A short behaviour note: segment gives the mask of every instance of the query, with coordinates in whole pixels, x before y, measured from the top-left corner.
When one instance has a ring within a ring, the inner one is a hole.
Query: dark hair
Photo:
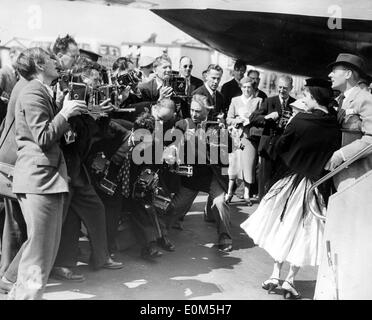
[[[153,133],[155,128],[155,119],[151,114],[147,112],[143,112],[137,117],[134,123],[133,128],[134,130],[141,129],[146,129]]]
[[[19,74],[27,80],[32,80],[37,73],[36,64],[44,64],[46,57],[50,56],[48,52],[43,49],[39,47],[34,47],[25,50],[21,52],[17,59],[16,64],[16,69]]]
[[[223,69],[217,64],[210,64],[207,69],[207,73],[208,72],[211,70],[215,70],[219,72],[222,72],[223,74]]]
[[[237,70],[241,68],[242,67],[246,68],[246,64],[247,66],[246,62],[240,59],[236,60],[236,61],[234,65],[234,70]]]
[[[67,34],[66,36],[62,38],[60,37],[57,38],[53,46],[53,52],[56,54],[60,53],[60,52],[64,54],[65,53],[66,53],[70,44],[76,45],[77,47],[77,42],[71,36]]]
[[[254,69],[250,69],[247,73],[247,77],[248,76],[252,73],[255,72],[253,73],[257,73],[258,77],[260,76],[260,72],[259,71]]]
[[[308,86],[304,88],[307,88],[311,95],[318,104],[322,106],[327,107],[329,110],[329,107],[332,103],[334,99],[333,89],[329,88],[313,86]]]
[[[128,69],[129,68],[129,64],[133,64],[132,60],[126,57],[120,57],[114,62],[112,66],[112,70],[115,71],[119,69],[119,71],[124,71]]]

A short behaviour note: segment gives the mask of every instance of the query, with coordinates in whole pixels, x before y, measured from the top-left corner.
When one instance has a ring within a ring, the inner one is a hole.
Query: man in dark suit
[[[175,222],[189,211],[194,200],[200,191],[207,192],[211,202],[211,210],[216,222],[219,239],[219,248],[221,251],[228,252],[232,250],[232,240],[230,226],[230,212],[228,204],[224,201],[224,195],[227,190],[228,176],[223,174],[221,165],[217,159],[210,159],[214,156],[211,150],[211,144],[207,141],[203,125],[207,120],[209,107],[207,97],[197,94],[192,97],[191,108],[191,118],[183,119],[177,122],[175,126],[177,130],[181,131],[185,139],[184,144],[176,145],[175,143],[167,148],[173,148],[182,154],[180,150],[184,150],[184,159],[180,159],[182,161],[187,158],[186,163],[193,166],[193,175],[190,177],[182,176],[180,188],[176,194],[173,203],[174,207],[168,215],[168,227],[172,227]],[[166,161],[171,164],[175,160],[167,156]],[[214,153],[214,155],[222,153]]]
[[[202,95],[207,97],[208,103],[210,105],[214,108],[209,112],[208,116],[208,120],[215,121],[219,119],[226,118],[227,113],[228,109],[225,108],[224,99],[221,93],[217,89],[221,80],[222,74],[223,74],[223,70],[220,66],[215,64],[210,64],[207,70],[207,78],[205,83],[194,91],[192,92],[192,96],[197,94]]]
[[[221,87],[221,92],[224,98],[224,108],[228,110],[230,106],[231,100],[234,97],[239,96],[243,93],[242,92],[240,88],[240,80],[243,78],[246,71],[246,62],[243,61],[238,59],[235,63],[234,65],[233,74],[233,79],[223,84],[222,89]]]
[[[198,78],[191,75],[192,70],[193,68],[193,64],[191,58],[187,56],[181,56],[179,63],[179,75],[186,79],[186,85],[185,94],[187,98],[181,100],[181,105],[182,115],[184,119],[190,117],[190,109],[191,95],[193,91],[200,87],[204,84],[202,80]]]
[[[258,150],[260,157],[259,180],[259,198],[261,199],[268,190],[268,188],[273,181],[275,173],[280,161],[275,152],[274,148],[275,142],[283,132],[285,123],[292,111],[290,104],[296,100],[289,95],[289,94],[293,87],[293,79],[289,76],[281,75],[278,80],[278,95],[266,99],[259,109],[250,116],[251,126],[262,127],[263,131],[260,141]]]
[[[173,90],[171,87],[167,86],[165,82],[167,78],[171,74],[172,68],[171,62],[163,57],[161,56],[156,58],[153,64],[154,68],[155,77],[151,80],[147,82],[140,83],[138,87],[141,93],[143,102],[147,102],[147,108],[151,110],[151,106],[157,103],[160,99],[171,97]]]
[[[47,52],[39,48],[30,48],[21,53],[17,61],[17,69],[23,77],[30,81],[23,89],[16,103],[15,120],[17,151],[17,158],[14,170],[13,191],[17,196],[27,226],[28,238],[20,251],[22,252],[18,270],[17,281],[9,294],[12,299],[41,299],[48,277],[56,256],[60,239],[64,209],[69,189],[66,163],[58,142],[65,132],[69,130],[68,118],[81,113],[84,109],[84,104],[80,101],[64,101],[62,108],[59,112],[52,99],[52,90],[49,86],[58,76],[56,60],[53,60]]]
[[[69,119],[70,127],[75,136],[74,141],[68,142],[65,138],[61,147],[66,160],[68,174],[70,179],[69,185],[68,209],[63,225],[60,245],[51,276],[62,280],[77,281],[85,280],[83,276],[79,274],[75,274],[70,268],[76,266],[78,255],[80,227],[82,221],[88,230],[91,249],[90,263],[94,269],[104,268],[111,269],[118,269],[124,265],[120,262],[116,262],[110,257],[108,249],[106,230],[105,211],[104,205],[96,193],[84,162],[87,158],[92,142],[92,137],[99,132],[100,128],[94,119],[89,114],[85,114]],[[68,36],[57,39],[54,48],[54,53],[61,59],[62,57],[73,59],[73,54],[77,45],[73,38]],[[83,51],[85,58],[93,64],[97,62],[99,55],[89,51]],[[86,81],[93,81],[88,76]]]

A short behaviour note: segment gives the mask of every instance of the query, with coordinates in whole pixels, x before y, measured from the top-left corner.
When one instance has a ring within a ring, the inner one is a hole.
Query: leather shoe
[[[151,243],[153,244],[150,244],[146,247],[142,248],[141,253],[141,257],[144,259],[149,259],[161,257],[163,254],[162,252],[156,249],[155,244]]]
[[[110,256],[105,263],[102,267],[102,268],[109,269],[120,269],[124,267],[123,263],[121,262],[114,261]]]
[[[164,250],[171,251],[169,252],[175,251],[175,245],[171,243],[169,239],[165,236],[163,236],[157,240],[159,246],[163,248]]]
[[[11,289],[13,285],[12,283],[8,283],[3,281],[4,280],[0,280],[0,293],[4,294],[8,294],[8,293]]]
[[[232,240],[228,235],[224,234],[222,234],[219,239],[219,250],[222,252],[231,252],[232,250]]]
[[[85,281],[85,277],[81,274],[74,273],[71,269],[64,267],[54,267],[51,272],[50,277],[55,279],[67,281],[80,282]]]

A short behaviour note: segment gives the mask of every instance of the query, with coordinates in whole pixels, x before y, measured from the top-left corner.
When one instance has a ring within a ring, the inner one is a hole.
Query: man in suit
[[[228,204],[224,201],[224,196],[227,189],[228,179],[227,175],[223,175],[221,164],[213,161],[218,159],[211,159],[213,153],[211,150],[211,144],[207,142],[203,126],[207,119],[210,106],[206,97],[199,94],[195,94],[192,99],[191,106],[191,118],[183,119],[177,122],[175,126],[177,130],[181,131],[184,137],[184,144],[178,145],[174,144],[168,147],[180,152],[181,148],[184,150],[184,157],[186,164],[193,165],[193,174],[191,177],[181,176],[181,187],[176,194],[173,203],[174,207],[168,215],[168,227],[172,227],[175,222],[189,211],[194,200],[200,191],[207,192],[211,202],[211,210],[217,225],[219,249],[224,252],[228,252],[232,250],[232,239],[230,227],[230,212]],[[166,161],[171,164],[175,161],[172,157],[166,157]],[[191,163],[188,160],[193,159]]]
[[[59,112],[53,102],[51,84],[58,76],[57,63],[47,52],[39,48],[30,48],[21,53],[17,61],[17,69],[23,77],[30,81],[23,89],[16,103],[15,117],[16,139],[18,150],[14,171],[13,186],[13,191],[17,196],[27,226],[28,238],[22,247],[22,253],[18,270],[17,281],[9,294],[11,299],[41,299],[48,277],[56,256],[60,239],[64,209],[68,191],[68,179],[66,163],[58,142],[65,132],[69,130],[68,118],[81,113],[84,109],[84,104],[80,101],[64,101],[62,108]]]
[[[171,62],[167,59],[161,56],[156,58],[153,64],[154,68],[155,77],[151,80],[147,82],[140,83],[138,87],[141,93],[142,97],[142,101],[145,102],[148,109],[151,109],[151,106],[155,104],[160,100],[171,97],[173,90],[172,88],[166,85],[166,81],[167,77],[171,74],[172,68]]]
[[[266,93],[261,90],[258,88],[260,83],[260,74],[258,70],[257,70],[252,69],[248,71],[247,76],[253,80],[253,84],[255,88],[255,93],[254,97],[258,97],[262,99],[264,102],[267,97]]]
[[[92,142],[93,136],[98,133],[100,129],[95,120],[88,114],[84,114],[70,119],[70,126],[75,135],[74,141],[68,142],[65,138],[61,147],[66,160],[67,167],[69,178],[69,186],[68,209],[63,225],[60,244],[54,267],[50,275],[61,280],[74,281],[84,281],[83,275],[74,273],[71,268],[76,266],[79,250],[79,236],[82,221],[88,230],[91,248],[90,264],[95,269],[103,268],[112,269],[118,269],[123,267],[123,263],[114,261],[109,255],[106,230],[105,208],[94,188],[86,167],[84,162],[87,158]],[[67,35],[63,38],[58,38],[54,46],[54,53],[61,59],[66,59],[65,67],[74,57],[74,53],[77,45],[74,39]],[[99,55],[88,51],[84,51],[85,59],[90,59],[91,65],[97,62]],[[88,77],[87,81],[93,80]],[[94,72],[91,77],[95,77]]]
[[[338,119],[341,125],[342,135],[342,146],[340,150],[335,151],[331,158],[325,166],[326,170],[332,170],[341,164],[354,156],[359,152],[372,144],[372,97],[370,93],[362,89],[358,85],[359,79],[369,77],[365,73],[365,62],[363,58],[352,54],[340,53],[335,61],[328,66],[333,69],[329,75],[332,82],[332,89],[341,91],[341,93],[338,99]],[[349,166],[334,177],[334,180],[337,190],[341,190],[352,184],[356,179],[372,169],[372,157],[370,151],[363,157]]]
[[[186,85],[185,94],[187,98],[181,100],[181,105],[182,115],[184,119],[190,117],[190,111],[191,93],[204,84],[202,80],[198,78],[191,75],[192,70],[193,68],[193,64],[191,58],[187,56],[181,56],[179,63],[179,75],[186,79]]]
[[[206,96],[208,101],[209,105],[213,106],[213,109],[209,112],[208,116],[208,120],[215,121],[221,119],[226,118],[227,113],[228,109],[225,108],[224,99],[221,93],[217,90],[220,83],[223,72],[223,69],[219,65],[215,64],[210,64],[207,70],[206,82],[201,86],[192,92],[192,96],[197,94],[201,95]]]
[[[293,80],[291,76],[281,75],[278,80],[278,95],[266,99],[259,109],[250,116],[250,121],[252,126],[261,127],[263,128],[258,150],[260,156],[259,179],[259,198],[261,199],[265,194],[274,178],[274,174],[279,165],[279,159],[275,153],[274,146],[276,141],[284,130],[283,125],[292,111],[290,104],[296,100],[289,95],[289,94],[293,87]]]
[[[240,96],[242,93],[240,86],[240,80],[243,78],[246,71],[246,62],[242,61],[243,60],[237,59],[234,65],[233,74],[233,79],[232,79],[224,84],[221,89],[221,92],[224,98],[224,108],[228,110],[230,106],[231,100],[233,97]]]

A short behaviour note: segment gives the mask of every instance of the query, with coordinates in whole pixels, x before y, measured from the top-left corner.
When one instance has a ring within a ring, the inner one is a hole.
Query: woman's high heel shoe
[[[300,299],[302,298],[301,294],[297,291],[293,284],[286,280],[283,283],[282,287],[283,291],[283,295],[284,299]],[[286,285],[287,284],[289,285]]]
[[[226,194],[225,195],[225,201],[226,203],[230,203],[232,199],[233,195],[234,194],[228,194],[230,193]]]
[[[268,291],[268,294],[272,293],[278,286],[279,284],[279,279],[277,278],[270,278],[262,283],[262,287],[263,289]]]

